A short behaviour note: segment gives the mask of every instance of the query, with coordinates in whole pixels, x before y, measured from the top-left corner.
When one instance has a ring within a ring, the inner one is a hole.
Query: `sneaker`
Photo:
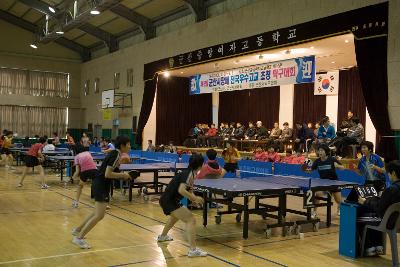
[[[17,187],[23,187],[23,184],[22,183],[18,183]]]
[[[79,238],[76,236],[75,235],[72,241],[72,243],[76,244],[78,246],[82,249],[89,249],[91,248],[89,244],[83,239]]]
[[[72,206],[72,208],[78,208],[79,203],[77,201],[73,201]]]
[[[188,253],[188,257],[203,257],[207,256],[207,252],[202,251],[200,248],[196,248],[194,249],[190,249]]]
[[[173,241],[173,238],[171,236],[167,235],[163,236],[164,235],[158,235],[157,240],[157,242],[162,242]]]
[[[311,219],[317,219],[318,218],[318,214],[314,211],[312,211],[311,214]]]
[[[377,246],[376,249],[376,254],[379,255],[384,255],[384,250],[383,246]]]
[[[41,187],[41,189],[47,189],[51,186],[46,185],[48,184],[43,184]]]
[[[80,232],[76,229],[78,228],[73,228],[71,232],[72,235],[74,236],[78,236]]]
[[[374,247],[370,247],[372,248],[367,248],[365,251],[365,255],[368,256],[374,256],[378,253],[376,253],[376,248]]]
[[[340,216],[340,207],[338,207],[337,210],[337,215]]]

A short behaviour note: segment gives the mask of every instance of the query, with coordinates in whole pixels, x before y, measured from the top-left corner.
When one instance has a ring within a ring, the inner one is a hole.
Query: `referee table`
[[[352,182],[327,180],[309,177],[274,175],[264,175],[264,176],[241,178],[209,179],[195,180],[194,191],[198,192],[202,192],[204,200],[203,215],[203,225],[207,226],[208,203],[216,202],[227,206],[227,210],[222,211],[218,210],[216,217],[216,224],[221,223],[221,216],[225,214],[236,214],[236,221],[240,223],[243,212],[243,238],[248,239],[249,215],[254,214],[260,215],[263,219],[270,218],[275,219],[276,223],[266,225],[266,237],[269,238],[272,232],[272,228],[281,227],[283,236],[301,232],[301,225],[312,223],[314,231],[318,231],[320,219],[316,218],[311,218],[311,209],[315,207],[326,207],[327,211],[327,227],[331,226],[331,210],[332,202],[329,192],[326,197],[316,197],[314,192],[323,191],[333,191],[353,188],[357,184]],[[290,209],[287,205],[287,195],[291,195],[303,198],[303,210]],[[291,213],[304,216],[304,220],[286,221],[286,217],[287,213]],[[278,199],[279,204],[275,206],[270,204],[260,203],[260,199],[271,199],[273,198]],[[243,204],[234,203],[233,200],[237,198],[243,198]],[[254,208],[250,208],[250,201],[254,198],[255,200]],[[315,199],[323,201],[318,204],[314,203]]]

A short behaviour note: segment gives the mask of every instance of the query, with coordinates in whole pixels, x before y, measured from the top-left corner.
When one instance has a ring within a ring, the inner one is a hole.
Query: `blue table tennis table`
[[[73,162],[75,157],[76,156],[68,155],[61,155],[57,154],[59,155],[50,155],[46,157],[46,159],[52,161],[56,162],[56,168],[60,173],[61,181],[63,180],[64,172],[64,170],[67,166],[67,162]],[[93,160],[98,163],[102,161],[106,158],[106,154],[102,153],[95,152],[90,154],[92,154],[92,156]],[[130,158],[131,160],[135,160],[140,159],[135,156],[131,156]],[[71,177],[71,181],[73,182],[72,179]]]
[[[163,191],[163,187],[169,184],[160,181],[159,173],[166,172],[174,172],[188,168],[188,163],[149,163],[145,164],[121,164],[119,168],[120,171],[136,171],[140,174],[141,173],[153,173],[153,181],[145,181],[141,182],[137,181],[128,181],[129,195],[129,201],[132,201],[132,189],[135,188],[139,189],[138,194],[143,193],[145,200],[148,199],[148,195],[160,195]],[[150,188],[154,190],[152,193],[147,190]],[[172,178],[170,177],[162,177],[165,178]],[[113,192],[113,190],[110,191]]]
[[[323,191],[332,191],[352,188],[357,184],[350,182],[337,181],[295,176],[288,176],[268,175],[263,177],[212,179],[204,179],[196,180],[194,186],[194,191],[203,193],[204,202],[203,213],[203,225],[207,227],[207,207],[209,203],[215,202],[227,205],[227,210],[223,211],[217,211],[216,220],[217,224],[221,223],[221,216],[224,214],[237,214],[236,219],[237,223],[241,221],[241,215],[243,212],[243,238],[248,239],[249,214],[256,214],[261,215],[263,219],[270,218],[277,220],[276,224],[268,224],[266,228],[266,238],[271,236],[272,228],[278,227],[282,227],[282,236],[288,235],[294,232],[299,232],[302,224],[313,223],[314,231],[318,230],[320,220],[317,218],[311,218],[311,209],[315,207],[327,207],[327,228],[331,223],[331,209],[332,203],[330,193],[325,197],[316,197],[314,192]],[[293,195],[303,198],[303,208],[307,211],[301,210],[287,209],[287,195]],[[292,213],[305,216],[305,220],[297,220],[293,222],[286,221],[286,213]],[[259,201],[266,198],[278,198],[280,204],[273,206]],[[243,198],[243,204],[233,203],[234,198]],[[249,203],[252,198],[256,198],[254,208],[249,208]],[[314,204],[315,199],[326,201],[324,203]],[[215,196],[222,196],[222,199]]]

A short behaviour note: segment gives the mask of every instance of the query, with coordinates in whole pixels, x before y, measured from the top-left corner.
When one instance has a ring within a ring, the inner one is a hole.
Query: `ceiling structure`
[[[275,49],[221,60],[216,62],[212,62],[174,70],[169,71],[169,75],[180,77],[187,77],[199,74],[209,73],[233,69],[261,64],[288,59],[314,55],[316,56],[316,72],[324,72],[334,70],[350,68],[357,65],[354,43],[354,38],[353,34],[342,35],[282,48]]]
[[[226,0],[0,0],[0,18],[8,22],[31,32],[35,35],[38,44],[43,43],[55,42],[79,53],[84,61],[90,60],[90,53],[106,46],[110,53],[119,50],[119,41],[138,34],[144,34],[146,40],[156,37],[156,27],[178,19],[188,15],[193,14],[197,22],[207,19],[207,8]],[[101,11],[99,15],[90,14],[94,10]]]

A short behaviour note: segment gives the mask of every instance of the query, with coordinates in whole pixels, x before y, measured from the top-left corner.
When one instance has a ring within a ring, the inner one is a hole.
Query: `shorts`
[[[4,146],[1,150],[1,153],[0,154],[5,154],[7,155],[11,154],[11,153],[9,149],[10,148],[4,148]]]
[[[104,178],[102,179],[97,176],[93,181],[92,184],[92,194],[96,202],[109,202],[110,200],[111,186],[110,188],[111,183],[107,181],[103,181],[106,179]]]
[[[24,161],[25,161],[26,167],[34,167],[40,165],[40,163],[37,157],[28,155],[26,155]]]
[[[92,170],[87,170],[83,172],[81,172],[79,176],[80,176],[80,181],[81,179],[84,183],[85,182],[89,179],[94,180],[94,179],[98,174],[98,170],[96,169],[90,169]]]
[[[238,164],[236,163],[225,163],[224,168],[227,172],[235,173],[238,168]]]
[[[173,201],[166,199],[162,197],[161,197],[159,201],[159,203],[161,207],[162,208],[165,215],[169,215],[174,211],[182,207],[182,203],[181,205],[180,201]]]

